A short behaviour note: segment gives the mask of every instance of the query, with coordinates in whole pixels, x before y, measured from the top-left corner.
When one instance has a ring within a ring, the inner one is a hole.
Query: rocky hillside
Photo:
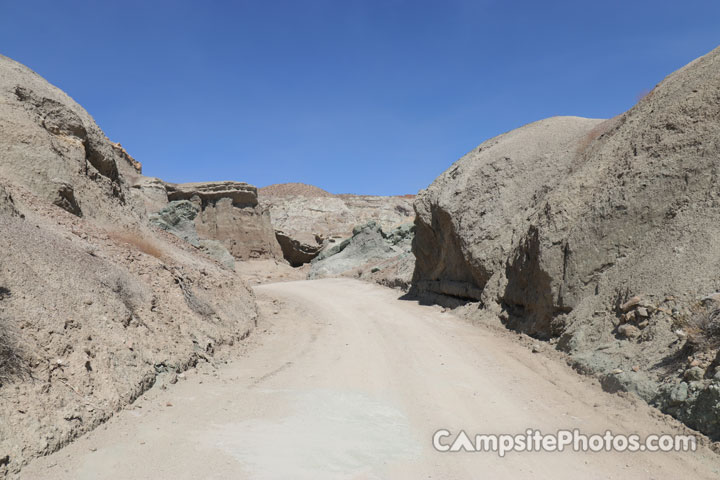
[[[720,48],[670,75],[630,111],[607,121],[562,117],[537,122],[487,141],[455,163],[428,188],[420,193],[415,203],[416,222],[414,291],[428,300],[455,305],[476,301],[487,310],[500,314],[507,326],[553,342],[572,355],[579,369],[599,376],[607,390],[629,390],[714,438],[720,439],[720,358],[715,358],[720,341],[720,304],[717,293],[720,289],[720,115]]]
[[[109,141],[85,110],[65,94],[25,67],[0,55],[0,150],[2,157],[0,164],[0,175],[7,180],[24,186],[40,198],[78,216],[107,221],[137,216],[142,213],[129,190],[131,183],[140,175],[140,165],[131,158],[120,145]]]
[[[310,262],[323,248],[330,247],[351,236],[354,228],[372,221],[388,231],[400,225],[413,221],[414,213],[412,206],[413,196],[382,196],[334,195],[316,187],[303,184],[279,184],[262,188],[259,192],[259,204],[269,210],[273,226],[285,257],[292,265],[297,266]]]
[[[183,240],[149,224],[148,213],[176,202],[188,203],[198,219],[192,226],[200,236],[215,237],[218,244],[238,257],[280,254],[267,215],[263,215],[253,187],[242,184],[165,185],[162,181],[141,177],[140,166],[117,144],[111,143],[83,108],[29,69],[5,57],[0,57],[0,290],[0,476],[16,473],[29,458],[53,452],[84,432],[93,429],[155,384],[174,383],[182,371],[199,362],[214,362],[214,358],[249,335],[258,318],[253,294],[227,263],[218,262],[211,249]]]

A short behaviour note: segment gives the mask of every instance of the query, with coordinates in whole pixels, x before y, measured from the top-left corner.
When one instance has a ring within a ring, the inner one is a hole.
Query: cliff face
[[[414,277],[414,291],[432,300],[456,304],[476,300],[501,316],[508,326],[545,339],[559,338],[559,347],[571,353],[582,370],[597,374],[609,390],[631,390],[712,436],[720,439],[720,421],[707,413],[720,407],[713,378],[718,361],[713,360],[719,341],[714,324],[719,307],[713,296],[720,288],[717,272],[720,267],[720,68],[720,48],[670,75],[630,111],[606,122],[575,118],[554,118],[531,124],[483,143],[440,176],[415,202],[417,228],[414,249],[417,261]],[[674,389],[689,378],[696,379],[689,390],[701,393],[696,400],[669,401],[667,397],[679,398]],[[685,374],[690,365],[702,371]]]
[[[417,258],[414,284],[418,291],[442,301],[465,300],[480,300],[489,282],[495,282],[504,274],[508,254],[521,231],[526,230],[528,213],[542,203],[544,196],[569,174],[575,163],[578,143],[603,121],[569,117],[556,117],[531,124],[487,141],[459,160],[419,195],[414,205],[417,214],[414,252]]]
[[[168,205],[168,191],[160,180],[141,177],[138,164],[120,146],[109,141],[87,113],[69,97],[20,64],[0,56],[0,328],[0,477],[17,472],[30,458],[57,450],[79,435],[98,426],[153,385],[176,382],[177,374],[200,362],[210,362],[244,338],[255,328],[257,316],[253,293],[229,267],[214,260],[212,246],[201,242],[202,249],[148,225],[147,210]],[[275,240],[267,214],[260,214],[254,188],[241,183],[173,188],[171,195],[186,195],[206,209],[198,228],[222,239],[241,256],[273,250],[272,244],[256,238],[265,230],[263,239]]]
[[[240,182],[208,182],[201,183],[167,184],[168,201],[188,200],[197,205],[200,213],[194,220],[199,237],[218,241],[224,245],[233,256],[238,259],[276,258],[281,259],[283,255],[271,224],[269,211],[258,204],[257,190],[254,186]]]
[[[0,55],[0,145],[1,156],[0,175],[10,181],[24,185],[35,194],[75,215],[116,221],[121,217],[132,217],[143,214],[131,194],[128,187],[140,173],[140,166],[120,145],[109,141],[88,113],[68,96],[22,65]]]

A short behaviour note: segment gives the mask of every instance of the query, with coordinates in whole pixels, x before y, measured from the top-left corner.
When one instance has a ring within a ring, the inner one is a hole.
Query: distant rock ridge
[[[259,195],[264,196],[294,196],[317,197],[330,197],[334,196],[333,194],[313,185],[301,183],[282,183],[265,186],[259,189]]]
[[[282,184],[273,187],[271,195],[264,194],[264,189],[260,189],[259,200],[261,205],[269,209],[272,223],[283,249],[285,257],[291,264],[308,263],[323,248],[330,248],[337,242],[352,235],[354,227],[374,221],[386,231],[414,220],[414,212],[412,206],[413,196],[332,195],[328,193],[316,195],[318,188],[302,184]]]

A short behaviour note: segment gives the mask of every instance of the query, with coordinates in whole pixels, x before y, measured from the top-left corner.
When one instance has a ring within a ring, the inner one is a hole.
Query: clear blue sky
[[[424,188],[456,159],[486,139],[529,122],[553,115],[611,117],[631,107],[641,92],[651,88],[666,75],[720,44],[720,2],[708,0],[498,1],[309,0],[305,1],[154,1],[0,0],[0,52],[31,67],[85,106],[111,139],[120,142],[144,165],[145,174],[176,182],[234,179],[259,185],[295,181],[314,184],[336,193],[405,194]]]

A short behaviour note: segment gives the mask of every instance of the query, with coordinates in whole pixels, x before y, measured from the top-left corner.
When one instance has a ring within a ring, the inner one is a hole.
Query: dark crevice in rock
[[[119,182],[119,174],[117,165],[113,158],[110,158],[102,152],[96,148],[93,141],[88,139],[84,144],[86,153],[86,159],[89,164],[96,169],[99,174],[110,179],[114,183]]]
[[[449,303],[479,301],[486,284],[490,277],[490,273],[480,266],[474,268],[468,262],[458,239],[450,214],[442,209],[434,205],[432,209],[432,225],[425,224],[416,216],[412,248],[417,260],[413,277],[411,292],[420,297],[436,296],[441,300],[446,297],[454,300]]]
[[[507,285],[501,299],[501,303],[505,311],[504,320],[509,328],[523,332],[535,337],[546,339],[559,335],[562,327],[561,323],[555,320],[558,316],[569,313],[571,309],[562,305],[562,299],[559,297],[557,304],[554,300],[551,283],[552,279],[548,273],[544,271],[540,263],[539,230],[533,226],[508,262],[506,269]],[[566,275],[567,261],[570,251],[566,245],[563,249],[565,263],[563,275]]]
[[[318,243],[314,238],[311,243],[308,238],[304,241],[278,230],[275,234],[277,240],[280,245],[284,258],[289,262],[292,267],[299,267],[312,261],[320,252],[323,246],[322,242]]]
[[[70,213],[79,217],[82,217],[82,211],[75,197],[73,186],[63,182],[58,185],[57,197],[53,202],[53,204],[65,210]]]

